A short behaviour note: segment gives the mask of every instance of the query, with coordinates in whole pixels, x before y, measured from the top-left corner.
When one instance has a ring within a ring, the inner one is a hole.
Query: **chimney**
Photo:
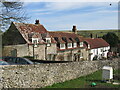
[[[72,31],[73,32],[76,34],[77,34],[77,30],[75,25],[74,24]]]
[[[93,34],[91,32],[90,37],[93,38]]]
[[[38,19],[37,21],[36,19],[35,24],[40,24]]]

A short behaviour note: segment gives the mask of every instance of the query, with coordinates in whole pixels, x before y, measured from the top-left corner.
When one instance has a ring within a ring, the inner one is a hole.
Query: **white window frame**
[[[80,42],[80,47],[83,47],[83,42]]]
[[[60,44],[60,49],[65,49],[65,44]],[[63,46],[62,47],[62,45],[63,45]]]
[[[67,47],[69,48],[72,48],[72,43],[67,43]]]
[[[38,42],[38,38],[32,38],[32,42],[34,45],[34,47],[37,47]]]
[[[37,44],[38,42],[38,38],[32,38],[32,43]],[[36,43],[33,42],[37,41],[36,42]]]
[[[73,43],[73,46],[74,48],[77,47],[77,43]]]
[[[51,38],[46,38],[46,40],[47,46],[51,46]]]

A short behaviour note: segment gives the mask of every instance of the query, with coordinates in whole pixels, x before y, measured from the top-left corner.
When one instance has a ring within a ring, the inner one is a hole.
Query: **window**
[[[97,50],[97,55],[98,53],[98,48]]]
[[[65,44],[60,44],[60,49],[65,49]]]
[[[36,44],[37,44],[37,40],[33,40],[33,43]]]
[[[73,47],[77,47],[77,43],[75,43],[74,42]]]
[[[58,37],[54,37],[55,40],[58,41]]]
[[[51,42],[51,38],[46,38],[47,47],[48,46],[52,45],[50,44]]]
[[[83,42],[80,42],[80,47],[83,47]]]
[[[68,48],[72,48],[72,43],[69,43],[67,44]]]
[[[32,38],[32,42],[33,44],[37,44],[38,42],[38,38]]]
[[[101,52],[103,52],[103,49],[101,49]]]
[[[66,42],[67,42],[67,41],[66,37],[62,37],[62,40]]]
[[[34,47],[38,47],[37,46],[38,41],[36,40],[32,40],[32,41],[34,45]]]
[[[50,40],[46,40],[47,43],[50,43]]]

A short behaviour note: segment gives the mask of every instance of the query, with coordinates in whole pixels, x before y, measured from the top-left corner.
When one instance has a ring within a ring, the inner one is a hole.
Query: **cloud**
[[[109,12],[110,15],[107,15],[108,14],[107,11],[105,15],[104,11],[103,13],[101,12],[94,12],[94,13],[78,14],[74,14],[57,17],[49,18],[44,18],[41,20],[45,22],[42,22],[45,24],[48,30],[71,30],[71,29],[73,25],[77,25],[77,27],[79,30],[90,29],[95,29],[93,30],[98,29],[117,29],[118,25],[118,18],[117,14],[113,15],[111,15],[114,12]]]
[[[81,2],[67,2],[69,3],[65,2],[46,2],[41,8],[40,4],[39,7],[35,9],[32,9],[31,12],[44,13],[50,14],[62,11],[66,12],[64,11],[70,11],[78,9],[84,12],[84,11],[88,12],[86,11],[93,11],[91,12],[98,11],[102,11],[108,8],[110,8],[109,3],[104,2],[106,3],[101,2],[103,3],[87,2],[86,3],[84,2],[79,3]],[[112,8],[116,7],[117,3],[112,3]],[[36,7],[36,4],[35,5]]]
[[[39,3],[32,4],[32,6],[35,6],[34,8],[32,7],[31,7],[29,11],[32,13],[32,18],[31,22],[35,23],[34,22],[34,20],[39,18],[42,25],[43,23],[47,29],[50,30],[66,30],[71,29],[73,25],[77,25],[78,29],[101,29],[106,28],[104,29],[113,28],[117,28],[117,9],[117,3],[112,3],[112,7],[111,5],[110,7],[108,2],[104,3],[98,3],[86,2],[78,3],[74,2],[70,3],[62,2],[45,2],[47,3],[42,2],[40,6]],[[76,11],[78,12],[73,12]],[[29,8],[29,5],[28,6]]]

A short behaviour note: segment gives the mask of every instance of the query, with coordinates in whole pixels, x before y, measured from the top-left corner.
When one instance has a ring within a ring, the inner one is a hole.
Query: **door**
[[[11,56],[16,57],[17,57],[17,49],[15,49],[11,51]]]

